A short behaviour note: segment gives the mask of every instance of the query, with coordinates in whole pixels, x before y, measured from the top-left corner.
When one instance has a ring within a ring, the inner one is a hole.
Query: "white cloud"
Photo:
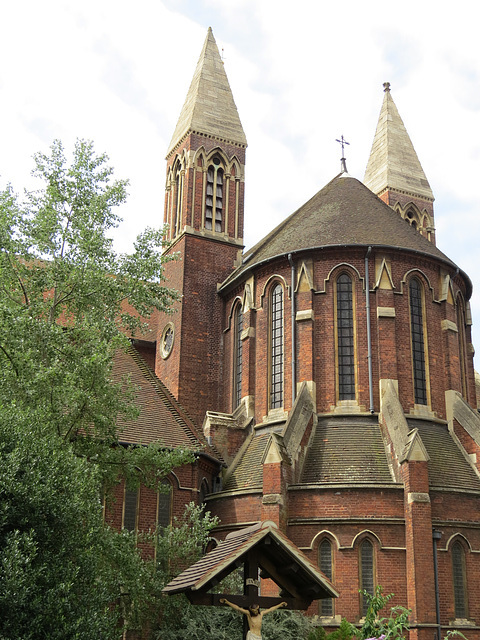
[[[219,47],[224,49],[225,65],[248,140],[246,199],[246,240],[250,246],[317,191],[339,171],[340,148],[334,140],[343,134],[350,143],[346,154],[350,173],[362,179],[382,100],[382,83],[387,80],[436,197],[437,245],[461,265],[480,287],[480,272],[477,249],[480,232],[476,187],[480,166],[480,64],[476,21],[471,19],[474,0],[460,0],[447,9],[432,0],[405,0],[400,5],[379,0],[344,0],[340,3],[321,3],[315,0],[238,0],[233,4],[220,0],[138,0],[135,4],[122,0],[43,0],[19,0],[0,4],[1,36],[0,97],[3,117],[0,123],[0,180],[10,180],[18,190],[28,184],[32,153],[45,149],[56,136],[71,146],[76,136],[94,139],[97,150],[108,152],[119,176],[131,178],[130,201],[123,211],[126,222],[116,242],[125,248],[139,228],[163,221],[164,156],[191,79],[208,26],[212,26]],[[473,317],[480,322],[480,297],[473,293]]]

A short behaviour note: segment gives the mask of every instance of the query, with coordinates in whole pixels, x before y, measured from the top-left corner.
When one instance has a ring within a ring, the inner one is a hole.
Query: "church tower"
[[[390,83],[386,82],[384,86],[385,94],[370,155],[364,178],[364,184],[385,202],[397,211],[401,216],[431,242],[435,243],[433,204],[434,196],[411,141],[390,92]]]
[[[225,71],[211,28],[209,28],[193,78],[167,153],[167,170],[164,221],[168,228],[167,238],[171,242],[166,255],[177,254],[178,258],[166,265],[167,284],[177,290],[182,297],[174,315],[160,314],[157,345],[156,372],[201,426],[206,409],[218,406],[221,374],[220,368],[221,326],[220,300],[217,295],[217,286],[232,272],[243,247],[244,203],[244,175],[246,139]]]

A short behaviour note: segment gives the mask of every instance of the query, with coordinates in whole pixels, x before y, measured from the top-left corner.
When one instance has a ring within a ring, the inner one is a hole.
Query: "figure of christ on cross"
[[[233,609],[245,615],[247,619],[249,627],[249,631],[247,635],[247,640],[261,640],[261,629],[263,616],[280,608],[287,607],[287,602],[282,602],[276,605],[262,611],[260,609],[259,604],[251,604],[248,609],[242,608],[224,598],[221,598],[219,603],[228,605]]]

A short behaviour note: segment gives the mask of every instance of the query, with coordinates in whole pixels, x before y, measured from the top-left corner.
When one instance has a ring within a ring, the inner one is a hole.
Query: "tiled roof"
[[[450,434],[446,425],[424,420],[418,420],[408,419],[409,428],[417,428],[430,458],[428,462],[429,482],[431,487],[439,487],[451,489],[480,490],[480,480],[462,453]]]
[[[113,372],[114,378],[118,380],[127,374],[136,390],[135,403],[139,410],[139,416],[134,420],[119,420],[120,433],[119,440],[124,443],[131,444],[147,444],[158,441],[168,447],[183,447],[191,449],[200,449],[221,460],[220,455],[208,445],[202,433],[199,433],[195,426],[181,406],[156,375],[151,371],[135,348],[130,347],[127,352],[118,351],[115,358]]]
[[[298,587],[302,587],[307,591],[318,584],[322,593],[317,593],[317,597],[337,597],[338,593],[330,582],[308,558],[272,523],[264,522],[232,533],[214,549],[208,553],[193,565],[181,573],[164,588],[163,592],[171,594],[193,590],[208,589],[216,583],[215,578],[222,578],[238,566],[239,561],[243,558],[253,549],[257,549],[259,566],[262,566],[262,558],[266,557],[266,564],[270,565],[274,564],[276,568],[291,565],[293,561],[297,569],[288,573],[283,571],[284,581],[294,581]]]
[[[362,416],[320,418],[317,426],[314,438],[309,448],[304,467],[301,483],[394,483],[387,461],[383,440],[377,418]]]
[[[249,488],[262,487],[263,481],[263,466],[262,462],[265,451],[271,436],[268,432],[254,436],[243,453],[238,461],[234,461],[235,466],[232,473],[228,478],[223,488],[225,491],[237,489],[245,489]]]
[[[440,259],[455,267],[449,258],[411,226],[402,219],[400,215],[376,196],[358,180],[346,174],[341,174],[336,177],[301,207],[278,226],[244,255],[242,265],[223,283],[222,288],[227,286],[255,265],[289,253],[318,248],[356,246],[385,246],[408,250]],[[469,283],[468,276],[464,275]]]

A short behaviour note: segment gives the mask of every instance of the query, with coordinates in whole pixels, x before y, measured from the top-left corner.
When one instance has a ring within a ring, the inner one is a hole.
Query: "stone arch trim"
[[[427,287],[430,292],[432,301],[435,302],[440,302],[435,296],[435,290],[428,277],[421,269],[415,267],[405,272],[400,282],[400,286],[398,291],[393,292],[404,295],[405,284],[406,286],[412,278],[416,277],[421,280],[423,284]],[[408,286],[407,287],[406,287],[408,292]]]
[[[224,332],[228,332],[232,327],[232,321],[235,311],[236,306],[239,304],[243,306],[243,300],[242,296],[238,295],[233,299],[233,300],[230,306],[230,308],[227,321],[227,326],[224,330]]]
[[[372,531],[367,529],[366,529],[355,535],[349,548],[353,549],[358,547],[365,539],[369,539],[374,545],[378,545],[378,548],[383,549],[383,545],[379,536]]]
[[[470,542],[464,534],[458,532],[451,535],[446,542],[444,549],[440,550],[450,552],[451,548],[456,542],[460,542],[464,548],[470,552],[474,551]]]
[[[361,284],[363,292],[365,288],[365,280],[356,267],[351,264],[346,262],[342,262],[334,266],[329,272],[327,276],[324,280],[323,286],[323,290],[317,290],[313,293],[318,294],[322,294],[327,292],[327,284],[330,285],[343,271],[347,273],[352,276],[354,283],[358,280]]]
[[[324,529],[315,534],[311,541],[309,549],[314,550],[318,548],[323,539],[327,539],[335,545],[338,551],[341,547],[340,542],[337,536],[333,533],[326,529]]]
[[[268,294],[273,287],[275,282],[279,282],[283,287],[289,298],[290,296],[289,285],[284,277],[278,274],[273,274],[268,278],[263,287],[260,297],[260,303],[259,308],[263,308],[265,296]]]

